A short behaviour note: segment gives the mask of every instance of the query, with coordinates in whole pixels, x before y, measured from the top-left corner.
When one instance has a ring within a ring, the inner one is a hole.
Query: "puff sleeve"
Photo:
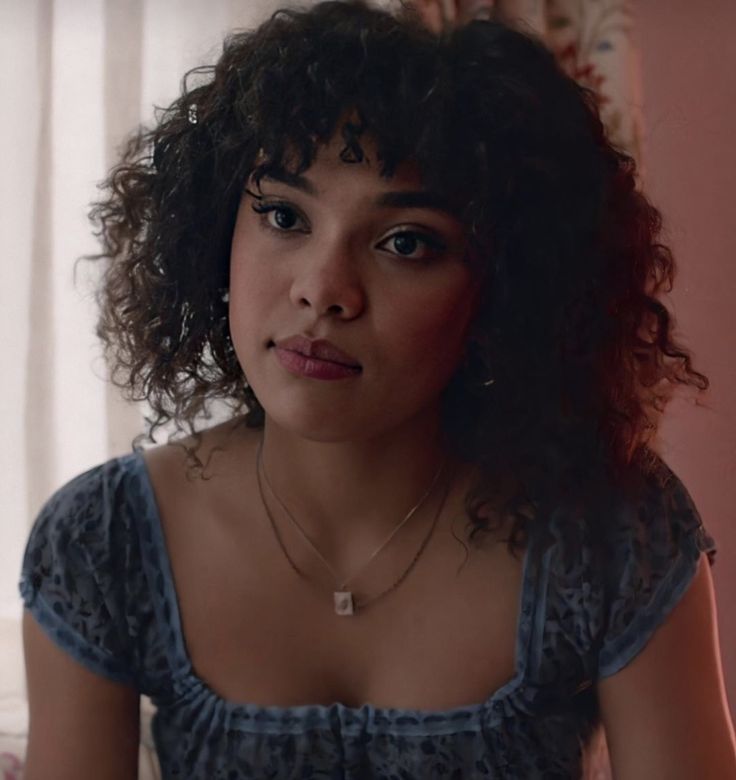
[[[614,674],[629,663],[643,648],[682,597],[694,577],[701,554],[706,552],[710,566],[715,564],[716,542],[705,529],[698,511],[685,486],[664,462],[660,461],[661,469],[656,480],[651,483],[642,502],[622,510],[613,541],[608,613],[598,658],[598,673],[601,678]]]
[[[32,526],[23,556],[19,588],[24,604],[50,639],[88,669],[111,680],[132,685],[136,682],[131,668],[125,604],[125,576],[130,536],[120,512],[125,503],[121,500],[118,474],[112,461],[84,472],[57,490],[42,507]]]

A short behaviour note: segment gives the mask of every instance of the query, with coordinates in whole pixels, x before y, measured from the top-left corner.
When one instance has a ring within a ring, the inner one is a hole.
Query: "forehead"
[[[328,142],[316,145],[313,162],[306,170],[311,176],[322,173],[326,177],[339,173],[356,172],[361,177],[395,185],[399,183],[420,190],[423,186],[423,178],[420,167],[415,161],[405,160],[398,164],[390,177],[382,177],[380,173],[382,165],[375,140],[368,135],[361,136],[359,140],[359,151],[352,149],[340,132],[335,132]],[[298,167],[299,157],[292,146],[287,146],[282,163],[271,166],[264,150],[260,149],[255,161],[256,169],[265,163],[269,174],[272,170],[279,174],[282,181],[299,187],[299,176],[295,173]],[[361,159],[355,158],[357,153]]]
[[[345,160],[343,154],[346,148],[346,141],[336,133],[328,143],[317,145],[311,165],[299,174],[296,158],[287,153],[282,164],[270,163],[261,150],[258,158],[265,166],[252,171],[248,181],[259,187],[261,180],[281,182],[314,198],[331,197],[340,202],[345,199],[383,208],[411,208],[430,209],[458,222],[463,222],[463,204],[452,200],[441,190],[427,188],[419,165],[411,160],[401,161],[389,175],[381,175],[382,165],[375,142],[371,138],[360,139],[360,159]]]

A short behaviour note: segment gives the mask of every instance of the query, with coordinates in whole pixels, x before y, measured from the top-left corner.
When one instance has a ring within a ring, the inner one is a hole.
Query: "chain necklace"
[[[288,553],[264,497],[261,479],[261,468],[267,485],[271,493],[304,538],[331,573],[334,579],[338,584],[333,594],[335,612],[339,615],[353,615],[358,608],[362,608],[395,589],[406,577],[413,568],[431,538],[449,492],[449,480],[432,524],[417,553],[409,566],[393,585],[372,598],[356,603],[352,592],[344,590],[346,585],[367,567],[367,566],[414,514],[429,496],[446,464],[445,460],[436,472],[428,490],[391,533],[387,539],[377,548],[363,566],[351,576],[341,582],[333,569],[275,492],[269,481],[262,463],[262,454],[263,438],[259,443],[257,455],[257,477],[259,492],[263,505],[280,547],[291,566],[301,577],[305,577],[304,573],[298,568]]]

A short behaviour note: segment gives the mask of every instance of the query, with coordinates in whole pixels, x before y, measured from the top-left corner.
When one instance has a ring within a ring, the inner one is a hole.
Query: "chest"
[[[159,513],[175,587],[186,648],[196,675],[223,699],[265,706],[342,703],[353,708],[366,703],[383,708],[442,710],[482,702],[514,676],[517,627],[523,581],[523,552],[515,559],[502,541],[479,550],[469,546],[468,555],[451,532],[450,522],[439,524],[427,547],[404,580],[390,592],[379,596],[405,572],[421,543],[421,527],[388,555],[379,555],[351,585],[358,607],[354,616],[337,616],[333,604],[334,582],[309,550],[300,549],[294,537],[283,539],[305,578],[293,570],[269,528],[245,512],[236,523],[222,522],[222,515],[194,502],[182,502],[180,497],[159,498]],[[376,598],[363,609],[360,602]]]

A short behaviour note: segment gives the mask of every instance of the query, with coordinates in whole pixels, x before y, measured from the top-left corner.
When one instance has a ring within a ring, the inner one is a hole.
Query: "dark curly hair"
[[[341,157],[346,163],[362,160],[361,134],[377,144],[382,176],[390,177],[402,161],[417,162],[427,188],[442,191],[457,206],[471,240],[482,304],[470,334],[468,359],[452,379],[443,396],[442,411],[447,447],[462,460],[477,463],[483,476],[465,498],[471,537],[511,518],[510,551],[517,549],[529,521],[566,507],[571,521],[612,505],[616,495],[640,489],[642,475],[652,475],[662,463],[649,443],[676,384],[708,389],[708,379],[692,368],[688,351],[673,340],[673,320],[656,294],[671,290],[676,267],[670,250],[658,241],[662,215],[637,188],[635,160],[608,140],[593,92],[566,76],[544,43],[496,21],[478,21],[436,34],[426,29],[410,6],[392,14],[356,0],[278,11],[255,30],[229,35],[217,65],[188,72],[179,98],[159,115],[153,129],[141,129],[126,142],[121,162],[103,184],[107,194],[91,210],[106,262],[98,297],[101,313],[97,328],[115,384],[132,400],[147,400],[154,413],[148,433],[171,420],[195,433],[193,420],[219,398],[250,427],[263,426],[264,411],[248,385],[231,343],[227,310],[230,243],[246,177],[290,166],[298,173],[308,169],[319,147],[340,131],[345,144]]]

